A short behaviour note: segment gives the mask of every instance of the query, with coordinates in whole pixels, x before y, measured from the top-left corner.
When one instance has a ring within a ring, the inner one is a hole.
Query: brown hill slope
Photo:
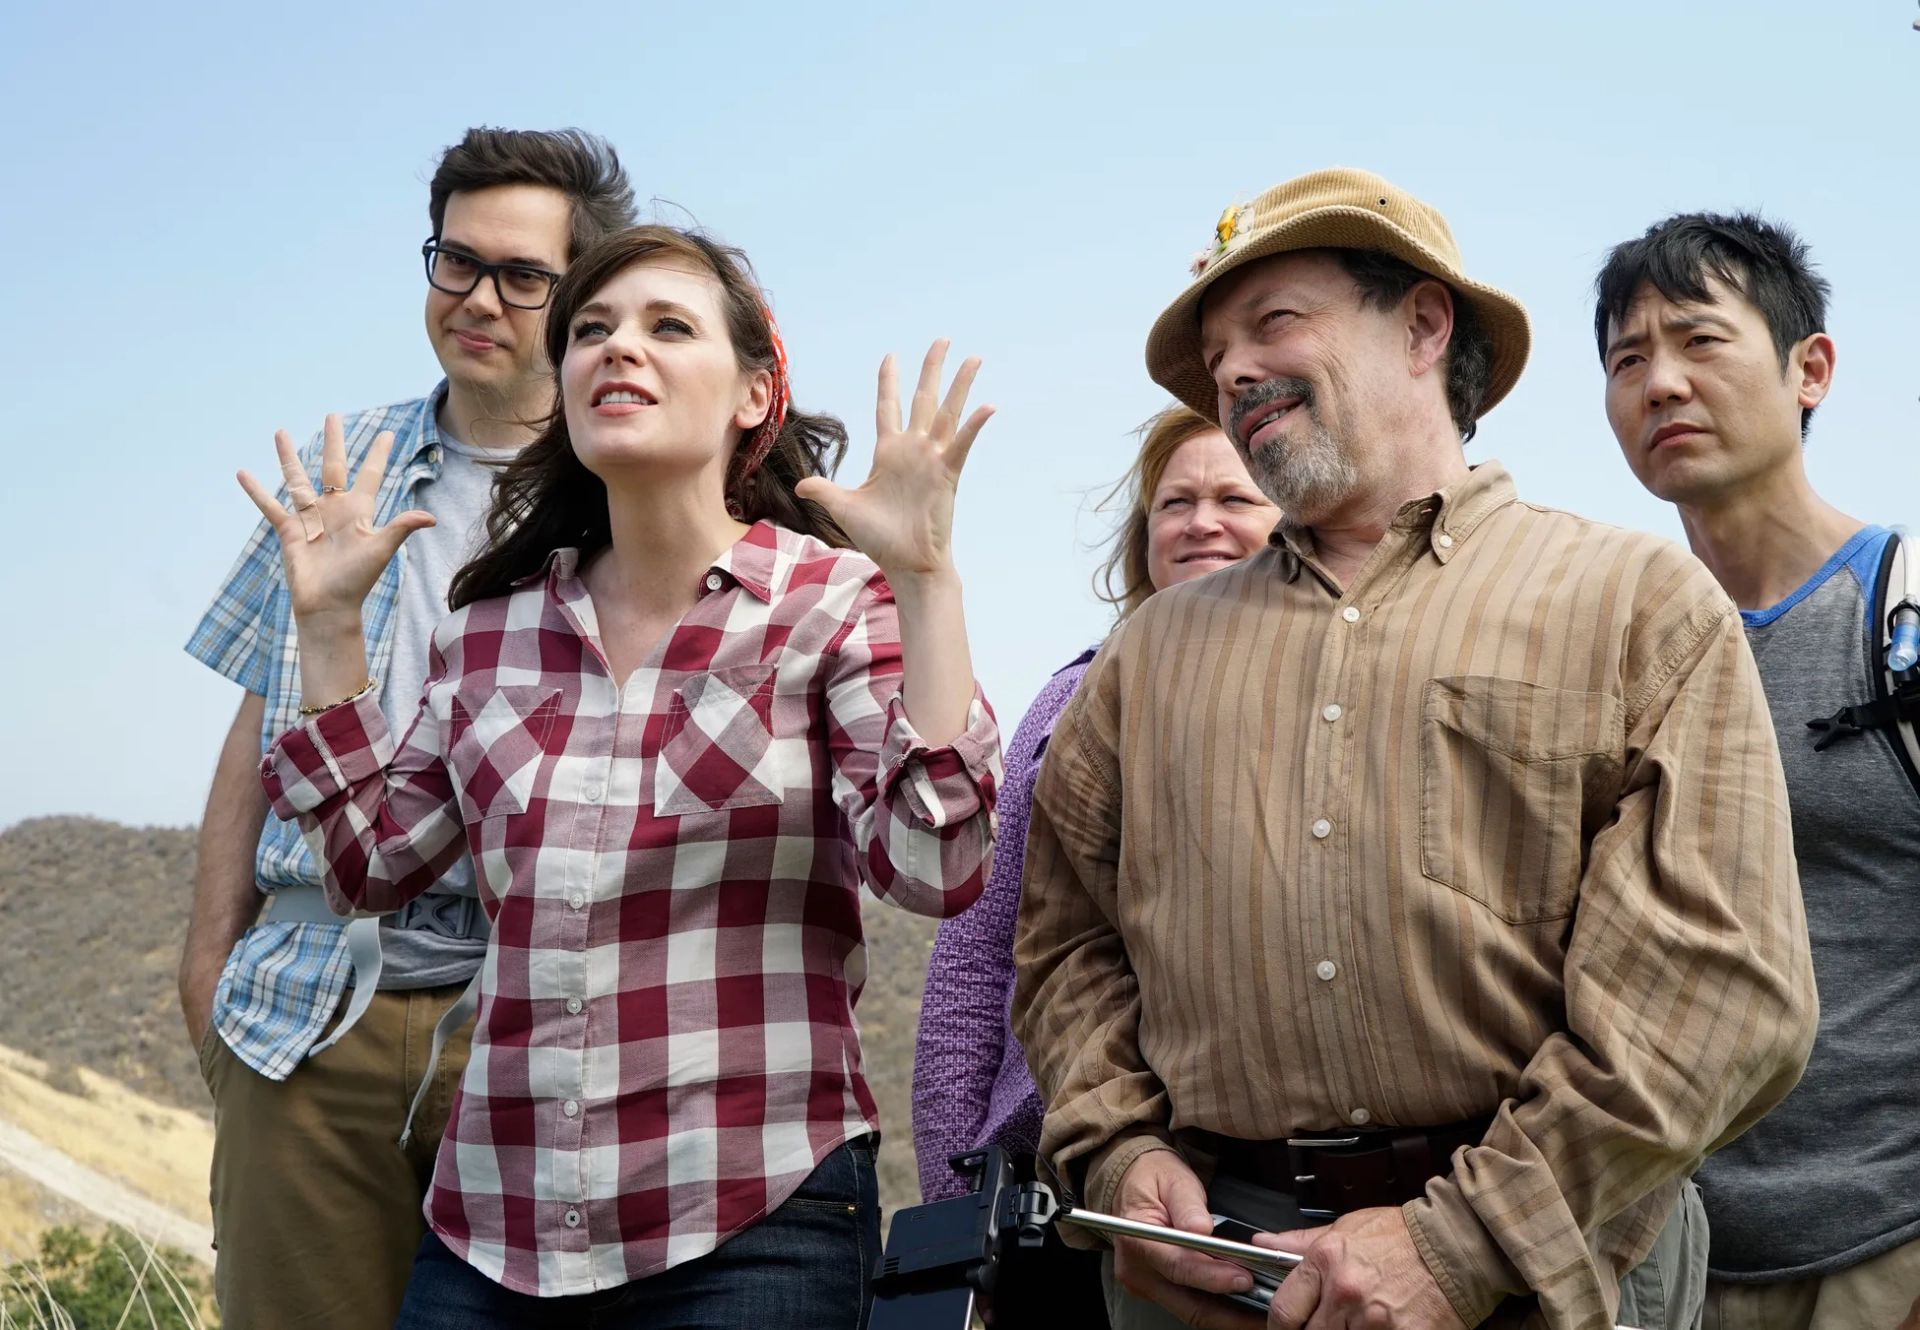
[[[54,817],[22,822],[0,833],[0,1044],[25,1052],[59,1068],[88,1067],[164,1103],[209,1112],[207,1097],[178,1011],[174,976],[189,903],[195,855],[194,829],[137,828],[87,817]],[[882,1198],[888,1210],[918,1201],[909,1117],[912,1050],[934,922],[870,902],[865,914],[869,945],[869,979],[859,1008],[869,1074],[879,1103],[886,1140],[881,1159]]]
[[[0,833],[0,1043],[45,1060],[57,1069],[83,1065],[162,1102],[206,1111],[207,1099],[176,1003],[175,973],[184,931],[195,852],[193,829],[139,828],[79,816],[26,820]]]

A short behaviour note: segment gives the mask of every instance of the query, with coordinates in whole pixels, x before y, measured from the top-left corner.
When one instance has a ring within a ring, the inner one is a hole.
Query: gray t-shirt
[[[1847,1268],[1920,1236],[1920,801],[1885,730],[1869,730],[1816,753],[1808,721],[1872,699],[1867,611],[1888,531],[1870,526],[1848,541],[1816,575],[1779,606],[1742,614],[1776,727],[1791,802],[1792,824],[1821,1006],[1816,1043],[1801,1083],[1766,1118],[1705,1162],[1698,1176],[1710,1222],[1712,1273],[1724,1279],[1753,1282],[1804,1278]]]
[[[381,707],[397,740],[411,727],[418,711],[429,668],[432,631],[447,614],[446,594],[451,579],[480,544],[498,462],[512,456],[512,451],[480,448],[455,439],[440,430],[442,456],[439,476],[417,486],[413,506],[434,514],[437,525],[414,533],[403,546],[404,567],[395,613],[392,655],[383,684]],[[487,950],[485,938],[452,938],[417,928],[383,930],[383,960],[379,989],[412,989],[468,982]],[[425,894],[420,908],[443,911],[451,906],[432,899],[443,896],[477,896],[471,859],[465,856]]]

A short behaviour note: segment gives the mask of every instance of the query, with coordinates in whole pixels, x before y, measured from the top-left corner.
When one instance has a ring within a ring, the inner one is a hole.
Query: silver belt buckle
[[[1294,1194],[1296,1205],[1303,1218],[1312,1221],[1329,1223],[1338,1218],[1339,1212],[1322,1205],[1316,1173],[1311,1170],[1312,1151],[1323,1149],[1341,1149],[1359,1145],[1363,1139],[1358,1134],[1338,1137],[1287,1138],[1289,1162],[1294,1166]]]

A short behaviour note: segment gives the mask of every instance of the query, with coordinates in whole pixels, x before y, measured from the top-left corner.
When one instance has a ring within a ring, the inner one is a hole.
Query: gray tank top
[[[1872,526],[1855,535],[1809,582],[1777,607],[1743,615],[1775,724],[1791,801],[1792,824],[1821,1006],[1816,1044],[1801,1082],[1773,1112],[1705,1163],[1698,1176],[1710,1222],[1712,1273],[1745,1283],[1803,1278],[1847,1268],[1920,1236],[1920,802],[1885,730],[1869,730],[1816,753],[1807,721],[1871,699],[1867,609],[1888,532]]]

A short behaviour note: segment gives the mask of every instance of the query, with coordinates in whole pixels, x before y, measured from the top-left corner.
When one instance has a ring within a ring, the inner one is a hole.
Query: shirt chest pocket
[[[689,676],[675,692],[669,706],[654,774],[654,811],[657,816],[680,816],[780,803],[786,782],[780,761],[783,745],[774,736],[775,665],[765,664],[722,668]]]
[[[1429,680],[1423,693],[1420,744],[1422,766],[1420,848],[1423,874],[1484,905],[1508,923],[1522,925],[1564,918],[1573,912],[1584,867],[1585,848],[1617,802],[1624,740],[1619,702],[1610,695],[1563,690],[1492,676],[1456,676]]]
[[[560,689],[532,685],[511,685],[470,693],[457,693],[451,702],[449,766],[456,782],[463,820],[471,824],[494,816],[525,812],[540,777],[542,763],[561,702]]]

